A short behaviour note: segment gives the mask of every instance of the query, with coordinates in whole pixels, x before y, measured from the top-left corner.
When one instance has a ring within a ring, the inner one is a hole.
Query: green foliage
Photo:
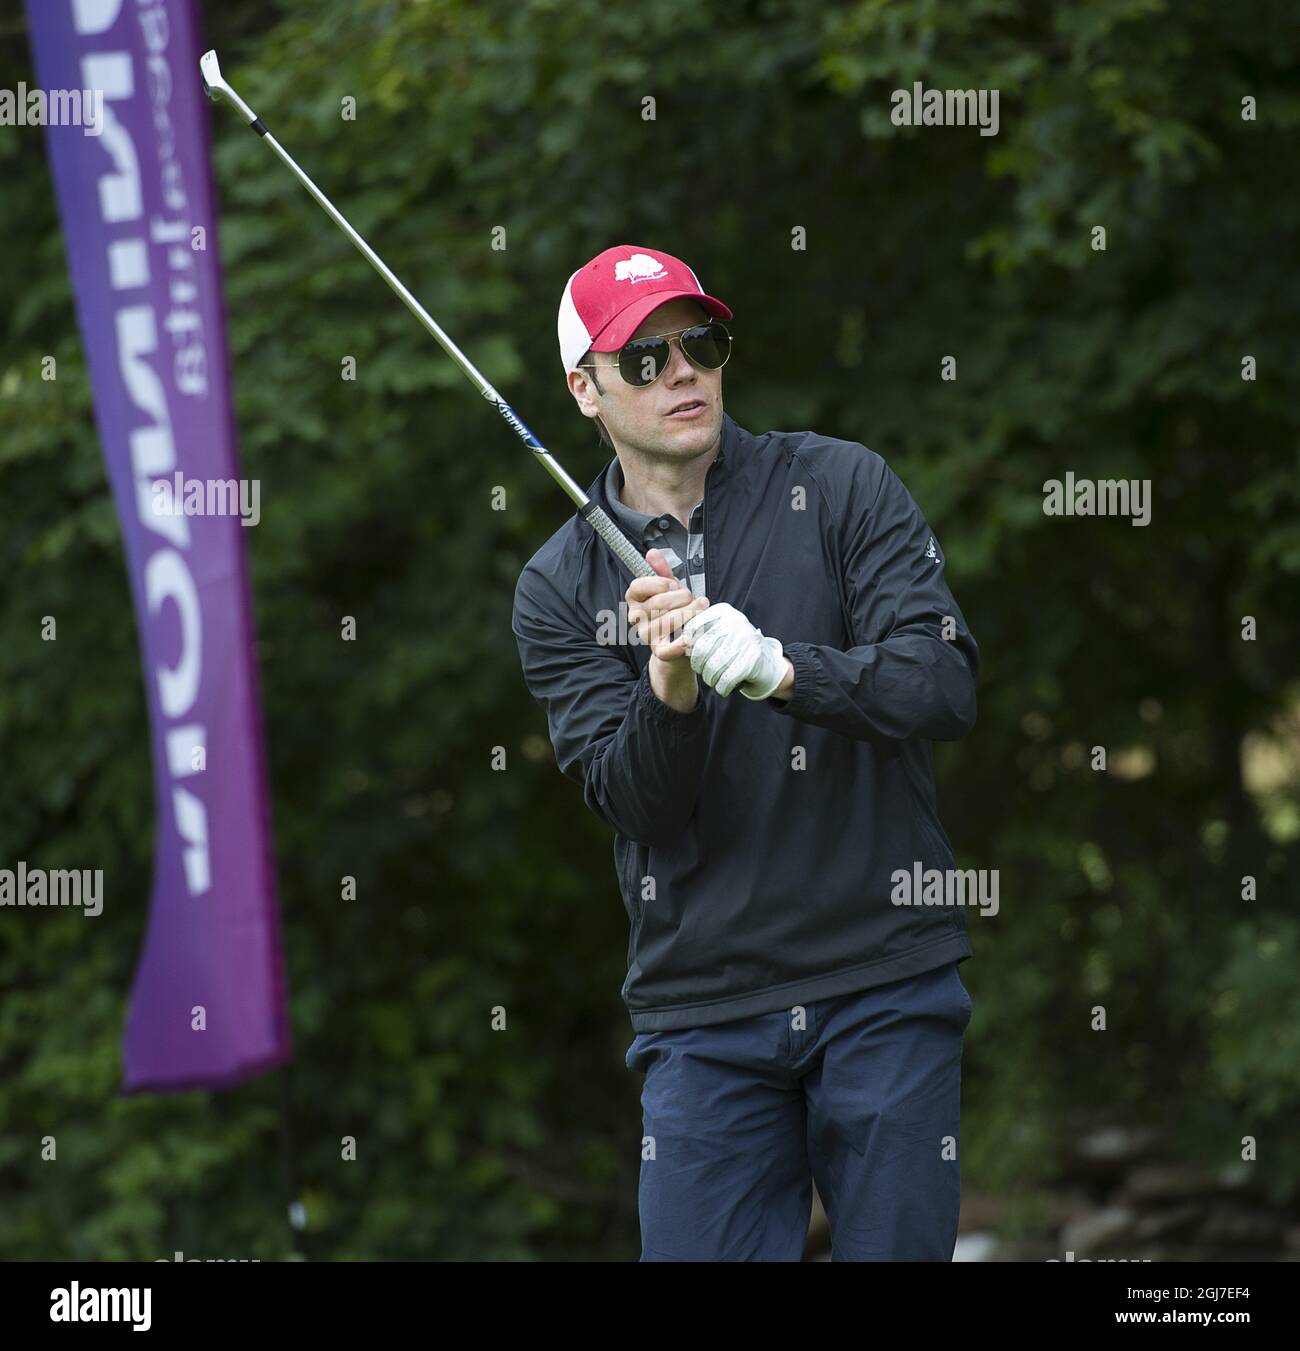
[[[1083,1107],[1192,1122],[1185,1149],[1221,1164],[1296,1117],[1296,969],[1294,777],[1272,790],[1268,815],[1242,781],[1240,745],[1293,705],[1299,540],[1297,196],[1282,189],[1300,114],[1293,78],[1300,40],[1288,5],[1124,0],[1052,6],[1011,1],[636,6],[508,0],[285,0],[206,7],[223,65],[282,140],[584,486],[607,460],[564,389],[554,335],[557,298],[572,268],[613,242],[648,243],[684,256],[738,315],[727,408],[750,429],[814,427],[876,448],[901,472],[946,546],[951,584],[983,649],[980,723],[968,742],[938,750],[941,811],[963,866],[999,869],[1002,913],[970,920],[977,957],[962,969],[976,1006],[964,1063],[966,1180],[1021,1198],[1051,1170],[1072,1112]],[[278,162],[220,108],[213,125],[243,472],[262,481],[262,523],[250,541],[295,1038],[293,1158],[308,1205],[310,1255],[335,1258],[634,1257],[639,1083],[621,1064],[631,1031],[618,996],[627,937],[606,835],[557,771],[521,677],[508,619],[515,576],[569,510],[563,497]],[[0,315],[0,859],[105,869],[103,916],[7,914],[0,924],[0,1254],[11,1257],[281,1256],[287,1251],[278,1074],[221,1095],[121,1100],[118,1042],[148,894],[153,807],[135,629],[40,135],[0,133]],[[1153,524],[1043,517],[1042,483],[1067,471],[1153,480]],[[912,84],[1001,90],[1001,132],[894,126],[889,94]],[[1300,1188],[1279,1150],[1261,1151],[1261,1184],[1280,1197]],[[32,79],[21,32],[0,35],[12,78]],[[1111,772],[1089,768],[1094,745],[1110,749]],[[1240,642],[1241,616],[1258,618],[1258,641]],[[339,642],[342,616],[357,617],[357,642]]]
[[[1258,1154],[1269,1161],[1264,1180],[1273,1199],[1281,1200],[1300,1191],[1300,1166],[1291,1147],[1300,1113],[1300,994],[1295,977],[1300,965],[1300,926],[1293,918],[1270,915],[1259,921],[1240,921],[1230,929],[1228,958],[1215,974],[1208,1004],[1210,1067],[1209,1087],[1215,1100],[1235,1109],[1244,1124],[1243,1134],[1254,1137]]]

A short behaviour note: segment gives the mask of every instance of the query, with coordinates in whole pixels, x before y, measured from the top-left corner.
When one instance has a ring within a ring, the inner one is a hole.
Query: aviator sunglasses
[[[617,363],[584,363],[582,368],[611,369],[617,366],[624,381],[633,387],[645,387],[654,383],[669,365],[672,339],[676,339],[687,359],[699,369],[713,371],[725,365],[731,353],[733,338],[721,322],[713,320],[670,333],[632,339],[619,349]]]

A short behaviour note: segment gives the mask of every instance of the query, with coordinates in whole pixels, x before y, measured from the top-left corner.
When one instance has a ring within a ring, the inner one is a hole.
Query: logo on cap
[[[643,253],[636,253],[625,259],[618,260],[615,265],[615,280],[626,280],[635,284],[641,281],[661,279],[667,275],[667,270],[659,261]]]

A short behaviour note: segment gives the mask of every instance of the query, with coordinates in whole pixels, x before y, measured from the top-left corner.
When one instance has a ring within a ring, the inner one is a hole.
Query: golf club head
[[[252,124],[257,122],[256,114],[247,105],[222,74],[216,51],[212,49],[203,54],[199,61],[201,75],[209,99],[214,102],[226,99]]]
[[[214,48],[204,53],[200,60],[200,70],[209,99],[215,102],[221,97],[230,93],[229,87],[226,83],[221,73],[218,57]]]

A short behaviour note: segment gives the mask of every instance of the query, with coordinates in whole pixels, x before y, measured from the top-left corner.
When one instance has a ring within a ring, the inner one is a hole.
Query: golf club
[[[578,508],[583,518],[597,533],[633,577],[656,576],[654,570],[596,502],[592,501],[446,334],[399,279],[276,140],[257,115],[222,76],[216,51],[210,49],[200,59],[200,71],[210,100],[227,98],[247,120],[253,130],[266,142],[413,313],[525,443]]]

